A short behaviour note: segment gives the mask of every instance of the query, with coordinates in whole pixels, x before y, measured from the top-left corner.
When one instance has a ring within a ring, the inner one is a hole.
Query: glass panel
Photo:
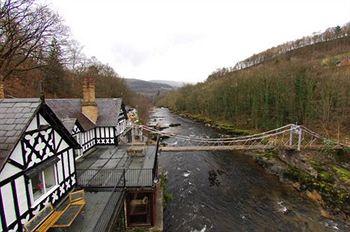
[[[56,185],[55,176],[54,166],[51,166],[49,167],[44,170],[45,180],[46,187],[46,191],[49,191],[52,187]]]
[[[42,178],[42,171],[35,175],[35,176],[31,178],[31,180],[33,191],[33,195],[34,201],[38,199],[43,193],[44,195],[44,186]]]

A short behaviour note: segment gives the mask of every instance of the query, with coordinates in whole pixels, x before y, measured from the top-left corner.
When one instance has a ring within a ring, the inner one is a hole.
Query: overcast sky
[[[170,1],[138,0],[46,0],[52,8],[60,14],[70,28],[74,39],[84,46],[84,53],[88,56],[96,56],[98,60],[109,64],[122,76],[126,78],[135,78],[147,80],[157,79],[190,82],[204,81],[211,72],[218,68],[232,66],[237,62],[253,54],[284,42],[296,39],[314,32],[322,31],[331,26],[342,25],[350,21],[350,0],[239,0],[176,0]]]

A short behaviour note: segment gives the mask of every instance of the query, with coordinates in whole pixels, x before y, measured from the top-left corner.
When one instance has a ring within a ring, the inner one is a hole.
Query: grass
[[[337,174],[341,180],[347,183],[350,183],[350,171],[344,168],[334,165],[332,167],[333,169]]]
[[[330,206],[335,209],[341,210],[349,215],[350,211],[350,193],[342,188],[338,188],[337,186],[324,180],[328,178],[330,174],[325,172],[323,178],[317,178],[309,174],[294,167],[288,167],[290,168],[284,172],[284,177],[290,180],[300,183],[302,192],[307,190],[311,192],[311,191],[315,190],[319,192],[326,204]],[[350,172],[338,167],[334,167],[336,171],[347,178],[350,178]]]
[[[167,205],[170,201],[174,200],[173,199],[173,195],[169,192],[167,188],[167,184],[168,180],[167,181],[167,176],[162,173],[160,176],[160,185],[163,191],[163,204],[165,209]]]
[[[321,60],[321,65],[324,66],[336,66],[338,62],[339,62],[343,59],[349,56],[350,56],[350,52],[345,52],[347,53],[338,54],[340,55],[330,56],[325,58]]]
[[[314,160],[310,160],[310,163],[312,167],[316,170],[318,174],[318,178],[323,181],[329,182],[330,183],[334,183],[335,179],[332,172],[327,170],[325,167],[325,165],[320,163],[320,162]]]

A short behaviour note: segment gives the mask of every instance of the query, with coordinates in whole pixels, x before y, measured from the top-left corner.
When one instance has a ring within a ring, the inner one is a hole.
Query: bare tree
[[[76,73],[77,72],[82,71],[82,70],[85,66],[86,61],[87,63],[87,59],[85,56],[82,51],[83,49],[83,47],[75,40],[70,40],[68,45],[67,48],[67,57],[68,57],[67,61],[67,65],[69,69]]]
[[[42,59],[47,53],[51,42],[54,37],[60,40],[60,37],[64,37],[65,33],[65,29],[59,16],[51,11],[47,6],[38,4],[33,0],[5,0],[0,2],[0,83],[2,82],[13,73],[31,70],[39,67],[43,65]]]

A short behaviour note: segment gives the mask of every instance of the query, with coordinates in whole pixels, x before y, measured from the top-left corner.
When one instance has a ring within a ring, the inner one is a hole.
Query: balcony
[[[117,147],[111,146],[109,147],[100,147],[77,163],[76,173],[77,172],[78,187],[87,188],[103,188],[126,187],[130,188],[135,187],[151,187],[154,185],[154,181],[157,177],[157,165],[156,146],[149,146],[145,148],[142,155],[128,155],[127,150],[128,146],[121,146]]]

